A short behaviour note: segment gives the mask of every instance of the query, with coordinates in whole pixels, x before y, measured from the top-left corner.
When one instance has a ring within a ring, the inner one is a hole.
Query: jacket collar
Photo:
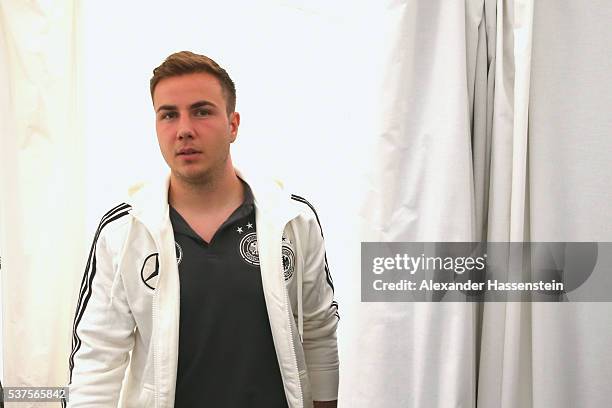
[[[162,179],[141,183],[131,188],[129,202],[132,206],[132,214],[154,233],[158,233],[169,224],[168,192],[170,180],[169,171]],[[236,174],[243,180],[248,183],[252,190],[255,206],[266,219],[278,222],[284,221],[286,223],[298,215],[296,207],[291,205],[290,193],[286,191],[282,182],[278,180],[252,177],[241,170],[235,167]]]

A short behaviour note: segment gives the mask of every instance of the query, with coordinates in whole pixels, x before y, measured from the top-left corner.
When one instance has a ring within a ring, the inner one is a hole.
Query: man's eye
[[[165,112],[167,113],[163,113],[160,117],[161,120],[165,120],[175,118],[176,116],[176,112]]]
[[[210,113],[210,111],[206,109],[198,109],[194,111],[194,115],[197,116],[208,116]]]

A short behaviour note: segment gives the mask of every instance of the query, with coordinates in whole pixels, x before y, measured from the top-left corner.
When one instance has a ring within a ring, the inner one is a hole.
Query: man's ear
[[[229,116],[229,123],[231,139],[231,142],[234,142],[237,137],[239,125],[240,125],[240,114],[237,112],[232,112]]]

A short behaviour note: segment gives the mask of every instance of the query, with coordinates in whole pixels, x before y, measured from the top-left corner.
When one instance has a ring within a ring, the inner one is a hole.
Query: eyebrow
[[[207,106],[216,107],[216,105],[209,101],[203,100],[193,103],[189,108],[190,110],[199,108],[200,107]],[[162,105],[157,109],[157,113],[163,110],[177,110],[177,106],[175,105]]]

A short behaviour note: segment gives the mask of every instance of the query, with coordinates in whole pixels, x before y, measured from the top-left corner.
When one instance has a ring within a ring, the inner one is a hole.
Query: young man
[[[161,152],[170,169],[170,176],[159,186],[148,186],[135,193],[128,203],[115,207],[103,217],[93,243],[82,284],[74,324],[68,407],[133,407],[311,407],[336,407],[338,383],[337,324],[339,318],[323,244],[323,235],[314,209],[304,198],[285,192],[278,183],[260,183],[233,168],[229,146],[236,138],[241,117],[235,110],[235,86],[225,70],[207,57],[189,52],[172,53],[153,73],[151,91],[156,118],[156,129]],[[129,366],[128,373],[122,386],[125,369]]]

